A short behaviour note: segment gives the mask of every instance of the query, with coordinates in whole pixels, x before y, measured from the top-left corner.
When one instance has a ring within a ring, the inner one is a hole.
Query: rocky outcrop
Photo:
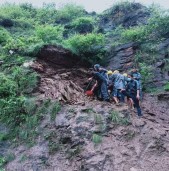
[[[154,85],[159,86],[163,85],[168,81],[169,81],[169,53],[168,54],[169,46],[169,38],[168,38],[158,45],[158,57],[157,62],[152,65],[153,69],[154,67],[153,74],[153,80],[152,80]]]
[[[115,29],[117,26],[122,25],[122,26],[127,28],[139,25],[140,24],[146,24],[148,17],[149,19],[150,14],[149,10],[144,6],[138,3],[125,3],[123,4],[114,6],[114,7],[104,12],[104,13],[100,18],[100,24],[99,28],[104,32],[105,31],[109,31]]]
[[[134,57],[137,47],[138,49],[138,44],[136,43],[132,42],[130,43],[118,46],[116,48],[112,48],[110,52],[109,51],[108,68],[109,68],[113,70],[115,70],[126,71],[134,67]]]

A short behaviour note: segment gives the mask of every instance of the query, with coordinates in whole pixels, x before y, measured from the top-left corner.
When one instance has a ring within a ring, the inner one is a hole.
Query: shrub
[[[94,25],[94,19],[90,17],[81,17],[79,18],[78,18],[72,22],[72,26],[75,30],[76,31],[80,33],[88,33],[93,31],[94,27],[93,23]]]
[[[104,52],[104,46],[105,40],[104,35],[100,34],[92,33],[91,33],[84,35],[80,35],[78,34],[71,37],[67,40],[65,42],[65,46],[71,50],[71,51],[79,56],[83,59],[88,61],[89,62],[93,64],[94,63],[101,61],[103,58]]]
[[[40,24],[54,24],[57,16],[58,16],[58,11],[57,13],[56,9],[52,8],[44,7],[43,8],[37,9],[37,11],[35,17],[34,17],[36,22],[38,22]]]
[[[1,27],[0,28],[0,44],[5,42],[9,40],[10,36],[10,33],[5,29]]]
[[[144,63],[139,63],[140,68],[140,72],[142,76],[142,83],[144,88],[147,87],[147,88],[149,87],[145,85],[149,85],[148,84],[152,79],[153,78],[152,71],[152,66],[149,66]]]
[[[33,23],[34,23],[32,19],[29,19],[25,20],[25,18],[18,18],[20,19],[15,19],[15,27],[20,27],[24,29],[34,28],[33,27]]]
[[[29,12],[30,11],[27,11],[21,8],[20,6],[13,4],[6,3],[6,5],[5,3],[2,7],[1,5],[0,16],[3,16],[4,18],[15,19],[21,18],[23,17],[28,18],[26,17],[31,18],[31,16]]]
[[[92,139],[92,140],[96,145],[101,143],[102,141],[102,136],[97,134],[93,134]]]
[[[122,39],[126,42],[130,41],[134,41],[135,43],[135,41],[139,42],[145,39],[147,35],[146,34],[144,26],[139,26],[137,27],[132,28],[125,30],[122,34]]]
[[[24,93],[28,94],[30,93],[36,88],[37,84],[37,74],[35,72],[31,72],[31,71],[25,68],[19,67],[13,67],[13,69],[11,71],[11,76],[15,82],[16,82],[18,87],[17,92],[17,94],[22,94]]]
[[[129,120],[126,118],[124,118],[120,117],[118,111],[112,111],[111,114],[110,119],[111,117],[112,122],[117,125],[128,125],[129,124]]]
[[[20,37],[14,38],[10,37],[9,40],[8,38],[4,47],[5,50],[10,51],[8,50],[13,50],[18,52],[22,52],[23,53],[26,48],[27,44],[26,45],[26,41],[24,37]]]
[[[169,82],[167,83],[166,83],[164,87],[165,91],[169,91]]]
[[[56,21],[58,23],[62,23],[64,21],[68,22],[76,18],[83,16],[85,13],[85,11],[83,7],[81,6],[76,5],[72,3],[68,4],[67,4],[63,6],[63,7],[58,10]]]
[[[64,28],[61,26],[54,26],[56,27],[48,25],[46,26],[40,26],[36,28],[36,33],[38,38],[43,40],[44,43],[53,43],[51,42],[61,43],[63,38],[63,34]]]
[[[16,91],[18,88],[18,87],[15,81],[14,81],[4,74],[2,73],[0,73],[0,80],[1,84],[0,89],[0,98],[5,98],[9,96],[14,96],[16,95]]]

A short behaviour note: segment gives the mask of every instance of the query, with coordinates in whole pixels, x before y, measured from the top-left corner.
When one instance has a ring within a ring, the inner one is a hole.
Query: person
[[[134,109],[135,108],[137,109],[137,113],[139,118],[142,116],[142,112],[139,104],[140,94],[139,95],[140,87],[138,81],[134,79],[133,75],[130,72],[128,75],[128,80],[126,88],[126,90],[122,90],[123,95],[127,96],[128,100],[130,101],[130,105],[134,105]]]
[[[97,97],[101,100],[109,102],[110,100],[109,101],[108,86],[108,78],[106,74],[107,72],[107,70],[103,68],[98,64],[95,64],[94,67],[94,71],[92,72],[93,76],[93,79],[97,80],[96,81],[95,87],[94,85],[95,90],[93,89],[97,95]]]
[[[131,75],[132,74],[134,79],[137,80],[140,88],[140,99],[142,99],[142,89],[141,78],[141,74],[137,71],[139,70],[135,68],[131,71]]]
[[[114,74],[110,77],[110,81],[111,79],[113,86],[114,84],[112,94],[114,100],[117,106],[118,105],[119,105],[120,100],[121,101],[123,102],[124,100],[123,95],[122,97],[121,91],[125,89],[125,83],[124,76],[121,74],[120,74],[118,70],[116,70],[112,73]]]

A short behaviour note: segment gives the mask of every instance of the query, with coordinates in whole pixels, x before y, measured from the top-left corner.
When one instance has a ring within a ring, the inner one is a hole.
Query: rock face
[[[159,53],[159,58],[157,62],[155,63],[153,67],[155,68],[154,73],[154,79],[153,81],[159,85],[163,85],[167,81],[169,81],[169,67],[168,69],[169,63],[169,55],[168,51],[169,47],[169,38],[167,39],[161,43],[160,43],[158,47]]]
[[[105,31],[109,31],[115,29],[117,26],[122,25],[122,26],[127,28],[138,25],[139,24],[146,24],[148,17],[149,19],[150,13],[146,7],[138,3],[127,3],[126,6],[120,5],[118,5],[104,12],[106,13],[100,17],[100,30]]]
[[[111,50],[109,54],[109,57],[108,62],[109,60],[108,68],[112,69],[113,70],[127,71],[128,70],[132,68],[133,68],[134,64],[134,57],[137,47],[138,49],[138,44],[133,42],[131,43],[130,43],[118,46],[114,49],[115,48],[111,49]]]

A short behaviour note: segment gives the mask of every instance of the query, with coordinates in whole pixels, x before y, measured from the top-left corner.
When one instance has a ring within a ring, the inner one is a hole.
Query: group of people
[[[141,75],[136,68],[132,70],[128,73],[121,73],[117,70],[113,71],[105,69],[98,64],[95,64],[92,73],[92,77],[88,80],[91,81],[95,80],[95,84],[92,86],[91,90],[96,97],[100,100],[106,101],[107,102],[111,102],[109,101],[114,100],[114,101],[117,106],[121,102],[126,102],[130,108],[136,108],[137,110],[138,116],[140,117],[142,116],[142,112],[140,106],[140,101],[142,97],[141,84]]]

